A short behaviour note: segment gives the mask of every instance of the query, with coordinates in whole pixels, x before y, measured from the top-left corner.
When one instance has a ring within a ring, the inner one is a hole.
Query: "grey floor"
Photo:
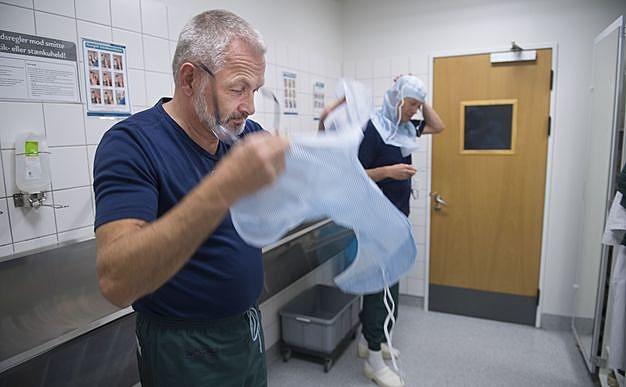
[[[573,335],[568,332],[549,331],[518,325],[424,311],[416,306],[401,305],[399,321],[394,336],[394,344],[402,353],[402,367],[407,377],[407,386],[467,387],[512,386],[528,387],[557,386],[570,387],[595,386],[576,347]],[[270,387],[357,386],[376,386],[364,377],[362,371],[362,360],[356,358],[356,340],[350,346],[329,373],[325,374],[322,365],[293,357],[287,364],[280,360],[272,361],[268,367]]]

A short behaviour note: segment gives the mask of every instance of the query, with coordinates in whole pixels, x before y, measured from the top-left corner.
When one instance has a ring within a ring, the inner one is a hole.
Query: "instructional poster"
[[[284,105],[283,108],[284,114],[291,115],[298,115],[296,92],[296,80],[297,74],[288,72],[283,72],[284,101]]]
[[[115,44],[83,39],[83,58],[85,65],[85,71],[87,102],[87,116],[109,116],[116,117],[130,116],[131,112],[128,89],[128,77],[126,55],[126,46]]]
[[[0,30],[0,98],[7,99],[35,101],[71,102],[80,103],[80,98],[78,78],[76,45],[72,42],[25,34]]]
[[[324,108],[325,104],[325,83],[321,81],[313,81],[313,120],[319,120],[321,112]]]

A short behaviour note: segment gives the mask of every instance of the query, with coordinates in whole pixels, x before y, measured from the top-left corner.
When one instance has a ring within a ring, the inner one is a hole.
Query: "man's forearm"
[[[435,110],[429,104],[423,104],[423,113],[425,124],[429,126],[432,130],[436,132],[440,132],[444,130],[445,126],[443,122]]]
[[[379,167],[377,168],[367,169],[366,172],[367,174],[373,181],[377,182],[382,180],[388,177],[387,174],[387,168],[385,167]]]
[[[202,243],[219,226],[231,203],[222,196],[219,189],[220,182],[212,176],[205,179],[178,204],[157,220],[138,229],[120,236],[112,241],[102,241],[98,247],[98,271],[102,292],[108,300],[119,306],[126,306],[143,296],[156,290],[179,271]]]

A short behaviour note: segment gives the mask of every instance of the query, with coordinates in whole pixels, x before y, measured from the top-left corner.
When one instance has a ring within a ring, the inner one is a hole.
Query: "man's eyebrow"
[[[259,82],[258,86],[256,87],[249,81],[247,77],[243,76],[236,76],[229,82],[232,84],[240,83],[244,84],[245,87],[250,88],[257,89],[263,86],[264,82]]]

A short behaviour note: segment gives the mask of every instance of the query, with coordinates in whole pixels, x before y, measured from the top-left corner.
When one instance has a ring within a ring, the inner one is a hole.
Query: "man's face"
[[[223,126],[234,134],[239,134],[243,128],[246,118],[255,113],[254,100],[254,94],[264,83],[265,62],[263,54],[257,52],[246,44],[239,41],[234,41],[229,48],[229,53],[225,64],[221,70],[215,73],[214,78],[205,72],[201,78],[200,91],[193,96],[194,109],[198,118],[204,126],[210,129],[216,127],[214,107],[219,107],[218,115]]]
[[[401,117],[400,122],[408,122],[411,118],[422,106],[422,102],[410,97],[405,97],[401,109],[400,113]]]

